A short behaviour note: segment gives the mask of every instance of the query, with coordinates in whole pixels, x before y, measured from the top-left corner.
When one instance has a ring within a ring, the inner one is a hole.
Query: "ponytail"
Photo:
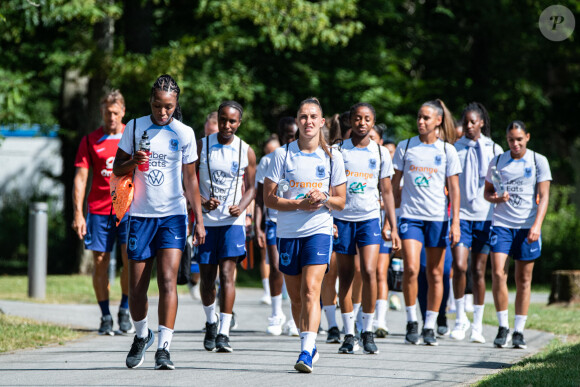
[[[427,106],[432,108],[442,117],[442,121],[439,127],[439,137],[444,141],[453,144],[456,139],[456,134],[454,122],[453,118],[450,112],[444,103],[441,99],[437,99],[425,102],[422,106]]]

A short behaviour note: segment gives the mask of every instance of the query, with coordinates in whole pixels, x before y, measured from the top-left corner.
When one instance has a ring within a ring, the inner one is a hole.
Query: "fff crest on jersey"
[[[370,158],[369,161],[369,169],[373,170],[376,169],[377,164],[377,160],[373,158]]]
[[[528,167],[524,168],[524,176],[525,178],[529,178],[532,177],[532,169],[531,167]]]
[[[436,166],[440,166],[442,162],[442,156],[440,155],[436,155],[434,161],[434,162]]]
[[[172,152],[178,151],[178,147],[179,143],[177,139],[171,139],[169,143],[169,145],[170,151],[174,151]]]
[[[321,165],[320,165],[316,167],[316,176],[319,178],[324,178],[325,176],[325,167]]]
[[[232,161],[231,168],[231,174],[234,175],[238,173],[238,171],[239,165],[237,161]]]

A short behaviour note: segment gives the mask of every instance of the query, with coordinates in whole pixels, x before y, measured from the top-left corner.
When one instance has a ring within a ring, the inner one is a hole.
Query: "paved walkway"
[[[175,335],[171,348],[172,359],[177,367],[175,371],[154,371],[153,366],[154,345],[148,350],[144,365],[131,371],[125,367],[125,358],[132,342],[132,336],[96,336],[100,314],[96,305],[54,305],[0,300],[0,307],[6,314],[22,316],[66,325],[91,331],[87,337],[66,344],[0,354],[0,385],[21,386],[167,386],[206,385],[210,383],[231,386],[245,385],[258,386],[294,386],[300,383],[337,386],[357,384],[402,386],[425,385],[455,385],[468,384],[508,366],[538,351],[555,336],[548,333],[526,330],[527,350],[494,349],[489,342],[493,341],[498,328],[485,326],[483,331],[488,343],[483,345],[440,338],[438,347],[413,346],[403,344],[406,313],[389,311],[386,317],[391,334],[388,338],[376,340],[380,351],[379,355],[364,355],[361,351],[354,355],[338,355],[338,344],[325,344],[325,335],[320,335],[317,344],[321,356],[312,374],[299,374],[292,368],[301,347],[298,338],[284,336],[274,337],[264,334],[270,307],[259,303],[260,289],[239,289],[235,306],[239,327],[230,334],[234,353],[207,353],[202,347],[204,317],[200,302],[191,300],[188,295],[180,295]],[[157,300],[150,299],[150,327],[157,328]],[[289,304],[284,304],[285,313],[289,316]],[[545,302],[545,295],[533,301]]]

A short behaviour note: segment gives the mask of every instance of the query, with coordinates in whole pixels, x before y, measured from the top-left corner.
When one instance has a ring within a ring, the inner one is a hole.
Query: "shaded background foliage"
[[[422,101],[441,97],[459,120],[463,107],[472,100],[482,101],[490,111],[493,138],[507,149],[504,132],[509,120],[522,119],[532,132],[531,148],[549,157],[556,186],[544,230],[544,260],[540,260],[536,275],[546,279],[553,267],[580,268],[574,254],[580,248],[577,213],[579,176],[576,165],[580,148],[574,117],[580,109],[580,48],[573,37],[557,44],[542,37],[537,25],[539,14],[552,2],[536,0],[475,2],[398,0],[391,1],[307,0],[124,0],[39,0],[35,1],[5,0],[0,5],[0,125],[15,125],[23,123],[60,124],[65,172],[60,178],[69,196],[74,172],[72,160],[81,136],[99,126],[98,99],[108,88],[120,88],[127,101],[126,121],[149,113],[148,99],[152,82],[162,73],[172,74],[180,85],[184,122],[200,133],[205,116],[225,99],[236,99],[245,106],[244,122],[239,134],[261,154],[261,142],[275,129],[278,119],[285,115],[293,115],[300,100],[312,95],[319,97],[327,115],[347,110],[356,101],[372,102],[378,112],[377,121],[387,124],[387,137],[397,141],[415,134],[415,114]],[[63,265],[59,270],[75,270],[79,243],[65,226]],[[66,200],[63,225],[71,224],[70,196]],[[576,16],[580,10],[579,2],[563,1]]]

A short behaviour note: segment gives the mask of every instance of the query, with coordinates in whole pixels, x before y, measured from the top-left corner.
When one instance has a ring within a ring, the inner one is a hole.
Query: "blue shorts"
[[[141,261],[155,256],[159,249],[167,249],[171,248],[184,250],[187,236],[187,215],[173,215],[169,216],[156,218],[140,217],[131,216],[129,220],[129,226],[127,250],[129,259]]]
[[[246,239],[245,226],[237,225],[227,225],[225,226],[215,226],[205,227],[206,233],[205,243],[198,247],[200,264],[209,264],[218,265],[220,260],[228,258],[235,258],[240,262],[246,255]]]
[[[192,251],[192,256],[190,266],[190,273],[199,273],[199,267],[198,258],[199,260],[198,253],[198,246],[193,246]]]
[[[536,242],[528,243],[527,238],[529,229],[514,229],[495,226],[492,228],[490,241],[491,251],[495,253],[505,253],[517,260],[533,260],[539,258],[541,254],[541,236]]]
[[[458,245],[461,245],[471,249],[473,253],[479,253],[488,254],[490,250],[489,245],[490,235],[491,221],[476,221],[460,220],[460,226],[461,236]]]
[[[382,240],[381,241],[379,252],[379,254],[391,254],[392,252],[392,241],[386,242],[388,241]]]
[[[429,221],[417,220],[405,218],[401,218],[399,222],[399,233],[401,240],[413,239],[422,243],[424,247],[428,248],[433,247],[447,247],[449,240],[448,232],[449,226],[449,221]]]
[[[339,236],[337,241],[333,244],[333,248],[334,252],[341,254],[355,255],[357,252],[356,247],[361,247],[369,245],[380,245],[382,240],[380,223],[378,218],[357,222],[345,221],[334,218],[334,223],[337,227]]]
[[[84,238],[85,249],[100,252],[111,252],[116,239],[121,244],[127,244],[127,235],[128,217],[126,214],[117,228],[116,223],[116,216],[100,215],[88,213],[87,215],[86,224],[87,232]]]
[[[277,238],[279,257],[279,270],[283,273],[289,275],[297,275],[301,273],[303,267],[309,265],[329,265],[332,248],[332,236],[325,234],[317,234],[306,237],[300,238]]]
[[[265,224],[266,240],[266,244],[269,246],[276,246],[277,242],[276,241],[277,223],[270,221],[266,221]]]

